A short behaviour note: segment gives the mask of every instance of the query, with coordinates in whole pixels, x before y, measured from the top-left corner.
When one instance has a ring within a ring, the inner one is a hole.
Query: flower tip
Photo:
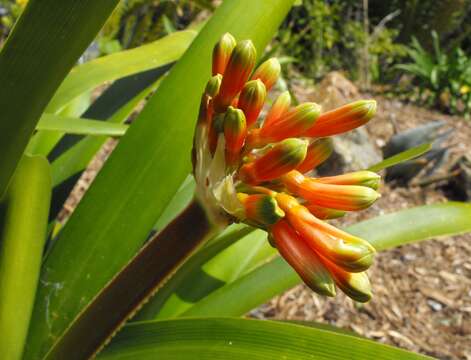
[[[243,165],[240,169],[239,174],[241,180],[250,184],[253,185],[257,184],[261,182],[273,180],[294,169],[304,160],[307,151],[308,141],[306,140],[295,138],[289,138],[275,144],[268,148],[268,150],[260,157]]]
[[[212,76],[210,80],[208,82],[206,86],[205,93],[210,96],[212,97],[216,96],[219,91],[222,79],[222,75],[221,74],[217,74],[213,76]]]
[[[377,104],[375,100],[360,100],[359,102],[361,107],[364,109],[364,119],[368,121],[374,117],[376,113],[377,108]]]
[[[281,66],[277,58],[270,58],[260,65],[253,74],[252,79],[260,79],[264,84],[267,90],[270,90],[277,81],[281,71]]]
[[[345,266],[348,270],[354,273],[359,272],[361,272],[367,270],[373,263],[374,258],[376,254],[376,250],[372,249],[374,250],[368,249],[365,255],[353,262],[352,262]]]
[[[335,297],[336,293],[335,285],[332,283],[319,283],[321,284],[316,284],[316,288],[312,288],[307,284],[311,289],[320,295],[326,296],[329,297]]]
[[[236,45],[236,41],[234,37],[229,33],[225,33],[218,42],[215,46],[213,50],[212,73],[214,75],[220,74],[224,74],[227,65],[232,52]]]
[[[272,225],[285,216],[284,211],[279,207],[275,198],[269,195],[261,194],[254,194],[250,195],[243,193],[238,193],[237,196],[239,200],[242,204],[245,210],[245,215],[247,219],[250,222],[264,226],[268,226]]]
[[[238,102],[238,107],[245,113],[247,120],[247,126],[249,127],[255,123],[263,107],[265,101],[266,95],[266,89],[264,83],[259,79],[255,79],[257,80],[252,80],[246,83],[240,95]]]
[[[220,90],[217,97],[216,96],[214,104],[216,112],[224,112],[244,86],[254,68],[256,59],[256,50],[253,44],[250,40],[245,40],[238,43],[233,49],[224,72]]]
[[[359,273],[345,273],[340,276],[334,275],[336,282],[339,287],[344,293],[355,301],[365,303],[372,299],[372,294],[371,285],[367,275],[364,271]]]

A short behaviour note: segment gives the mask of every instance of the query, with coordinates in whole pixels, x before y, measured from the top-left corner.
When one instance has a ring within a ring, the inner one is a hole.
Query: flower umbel
[[[238,42],[229,34],[224,34],[213,50],[212,73],[202,97],[194,141],[193,168],[197,186],[196,194],[213,221],[221,223],[242,222],[266,230],[269,234],[271,242],[311,289],[320,294],[328,296],[335,296],[335,285],[355,301],[366,302],[371,298],[371,288],[366,272],[372,263],[375,250],[368,242],[330,225],[326,220],[342,217],[346,212],[361,210],[371,205],[380,195],[376,192],[381,178],[374,172],[362,171],[327,177],[313,177],[308,174],[329,157],[333,148],[332,141],[327,137],[351,130],[366,123],[374,116],[376,105],[375,100],[361,100],[324,113],[317,103],[302,103],[292,108],[290,93],[284,92],[275,101],[264,117],[261,116],[268,91],[274,86],[280,73],[280,65],[276,58],[269,59],[255,69],[256,50],[250,40]]]

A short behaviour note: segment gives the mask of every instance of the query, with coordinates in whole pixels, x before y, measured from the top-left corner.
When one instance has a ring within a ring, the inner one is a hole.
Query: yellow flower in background
[[[467,85],[464,85],[460,87],[460,93],[464,95],[465,94],[469,93],[471,91],[471,87]]]
[[[28,2],[28,0],[16,0],[16,4],[22,7],[25,7]]]

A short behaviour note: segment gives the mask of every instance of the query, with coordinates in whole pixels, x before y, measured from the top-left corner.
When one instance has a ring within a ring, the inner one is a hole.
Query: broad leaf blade
[[[44,353],[61,335],[73,319],[100,290],[128,261],[143,243],[158,218],[190,170],[190,153],[193,130],[202,91],[210,75],[210,66],[212,47],[224,32],[229,31],[239,39],[251,38],[260,53],[261,52],[291,7],[292,0],[266,0],[254,2],[250,0],[230,0],[223,3],[192,44],[190,48],[162,82],[159,89],[121,141],[64,227],[44,263],[42,275],[42,280],[33,317],[34,321],[29,336],[28,356],[32,358]]]
[[[31,0],[23,12],[6,43],[0,53],[0,82],[1,86],[0,105],[0,151],[2,155],[0,163],[0,198],[5,191],[8,183],[25,149],[31,135],[43,111],[61,82],[96,34],[119,0],[104,0],[100,1],[90,0],[77,1],[73,0]]]
[[[257,360],[288,359],[302,360],[306,359],[327,360],[349,359],[368,360],[408,360],[429,359],[431,358],[358,337],[315,328],[280,322],[240,319],[220,318],[202,318],[136,323],[127,326],[98,358],[102,360],[127,359],[155,359],[166,360],[223,359],[242,360],[246,359]]]
[[[440,236],[447,236],[471,231],[471,204],[451,202],[440,204],[423,206],[396,212],[359,223],[348,228],[346,230],[366,239],[378,250],[383,250],[412,242],[421,241]],[[283,292],[300,283],[300,279],[293,269],[281,258],[277,257],[237,280],[215,291],[188,310],[181,316],[240,316],[269,300],[274,296]]]

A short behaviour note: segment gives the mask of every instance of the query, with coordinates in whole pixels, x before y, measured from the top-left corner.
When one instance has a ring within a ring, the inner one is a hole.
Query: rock
[[[371,138],[365,128],[359,128],[347,133],[333,137],[334,147],[334,152],[328,161],[318,168],[318,173],[322,175],[338,174],[344,172],[364,169],[382,160],[381,152],[375,147],[374,139]],[[327,111],[361,98],[361,96],[356,86],[339,72],[330,72],[322,81],[318,86],[318,90],[310,94],[306,101],[313,101],[322,105],[323,111]]]
[[[453,191],[456,199],[463,201],[471,201],[471,155],[467,154],[459,158],[456,162],[451,169],[450,173],[456,172],[457,176],[451,178],[449,185],[449,189]]]

